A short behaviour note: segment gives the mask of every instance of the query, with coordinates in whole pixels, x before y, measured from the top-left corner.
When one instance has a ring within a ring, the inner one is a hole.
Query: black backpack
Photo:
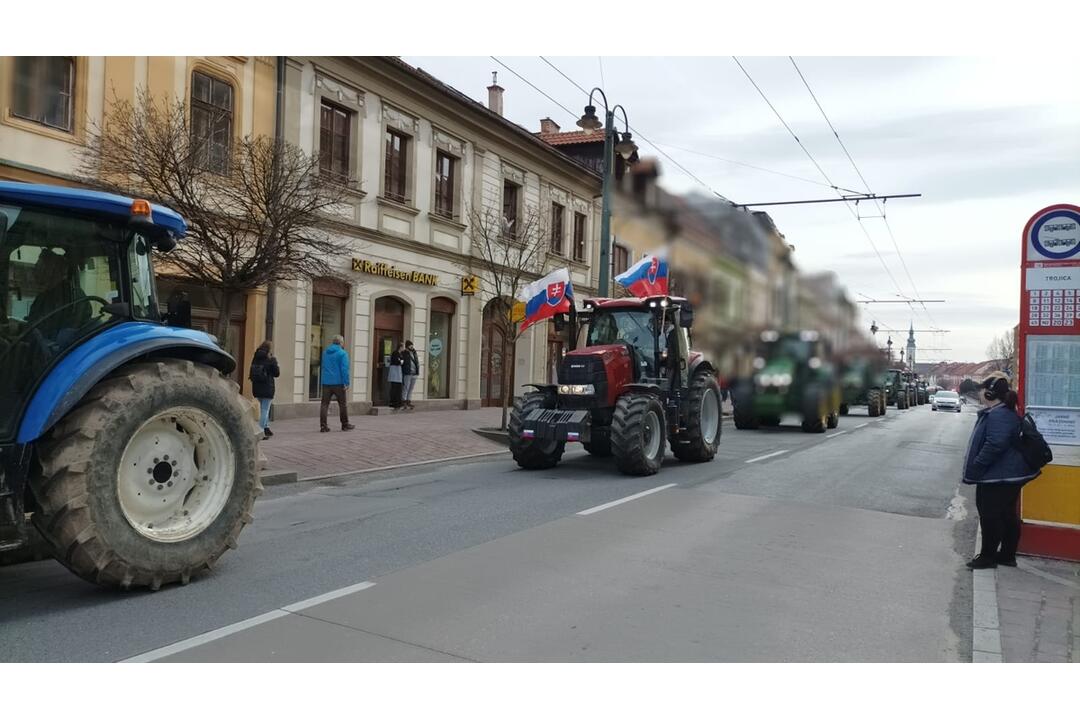
[[[249,373],[249,378],[253,383],[262,384],[266,384],[269,380],[269,374],[265,365],[257,361],[253,361]]]
[[[1032,470],[1039,470],[1053,460],[1052,450],[1038,429],[1035,421],[1030,413],[1026,413],[1021,420],[1020,431],[1018,439],[1018,447],[1025,461]]]

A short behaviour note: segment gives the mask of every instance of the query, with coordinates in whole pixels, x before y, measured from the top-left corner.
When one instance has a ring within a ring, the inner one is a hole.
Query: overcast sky
[[[1061,201],[1080,204],[1080,86],[1068,61],[1012,58],[796,58],[796,62],[874,193],[923,193],[923,198],[893,200],[885,209],[900,255],[880,218],[862,221],[883,259],[879,259],[855,217],[840,204],[766,208],[795,249],[795,260],[803,271],[835,270],[853,299],[896,299],[898,294],[947,301],[909,310],[906,305],[863,305],[863,321],[894,329],[893,340],[902,344],[910,320],[917,329],[946,328],[949,334],[918,333],[919,360],[981,361],[990,339],[1018,322],[1020,233],[1026,220],[1038,209]],[[643,154],[657,154],[643,137],[654,142],[707,186],[735,202],[760,202],[835,197],[824,179],[731,58],[548,57],[553,64],[586,89],[602,84],[612,102],[625,106]],[[857,190],[865,189],[787,57],[746,57],[739,60],[836,186]],[[570,130],[577,119],[487,57],[407,57],[403,59],[428,71],[477,100],[485,100],[492,70],[498,70],[507,117],[535,132],[546,115]],[[538,57],[498,57],[502,62],[579,116],[586,96]],[[703,185],[662,157],[663,184],[672,191],[704,190]],[[733,164],[723,158],[802,178],[794,179]],[[872,204],[861,203],[859,214],[878,215]]]

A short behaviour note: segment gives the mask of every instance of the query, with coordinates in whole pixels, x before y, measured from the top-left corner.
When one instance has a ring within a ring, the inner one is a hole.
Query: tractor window
[[[599,312],[595,314],[589,326],[587,346],[627,343],[636,349],[639,361],[643,363],[645,375],[652,377],[656,377],[655,358],[656,347],[655,332],[655,322],[652,313],[634,310]]]
[[[150,243],[143,235],[136,234],[128,247],[129,274],[131,279],[131,309],[133,317],[141,319],[158,320],[156,285],[150,261]]]
[[[781,337],[778,341],[766,343],[762,349],[762,355],[768,360],[786,357],[791,358],[798,362],[804,362],[810,359],[812,346],[796,337]]]
[[[11,435],[24,402],[54,360],[74,344],[115,318],[102,312],[105,305],[120,300],[121,227],[115,225],[37,208],[0,205],[7,227],[0,245],[0,406],[14,410],[0,415],[0,439]]]

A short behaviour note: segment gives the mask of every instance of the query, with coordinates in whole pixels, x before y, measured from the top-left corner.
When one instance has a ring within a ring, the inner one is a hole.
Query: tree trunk
[[[506,362],[509,356],[508,351],[508,344],[505,332],[502,335],[502,354],[504,365],[501,380],[500,397],[501,405],[501,424],[500,429],[506,431],[508,422],[508,387],[512,376],[514,363],[511,361],[508,366]]]
[[[216,334],[223,349],[228,349],[229,334],[231,327],[231,315],[230,310],[232,302],[232,293],[226,290],[222,290],[217,323]],[[242,362],[242,358],[236,358],[237,362]]]

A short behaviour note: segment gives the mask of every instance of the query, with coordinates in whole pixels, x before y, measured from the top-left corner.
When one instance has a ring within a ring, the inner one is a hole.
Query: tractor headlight
[[[591,395],[595,394],[595,387],[591,383],[586,385],[559,385],[559,394],[564,395]]]
[[[768,387],[772,386],[779,387],[785,387],[790,385],[792,381],[791,375],[787,373],[778,373],[776,374],[761,374],[756,377],[758,384],[764,387]]]

